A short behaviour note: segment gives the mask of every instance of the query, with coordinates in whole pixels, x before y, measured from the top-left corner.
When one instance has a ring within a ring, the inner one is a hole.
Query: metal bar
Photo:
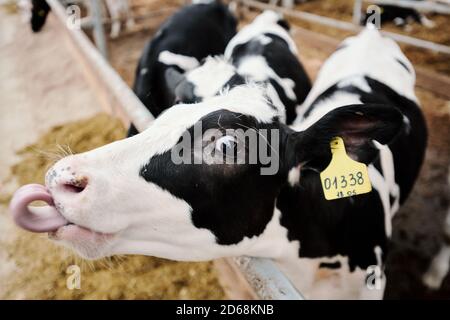
[[[393,5],[399,7],[416,9],[423,12],[434,12],[447,15],[450,14],[450,6],[445,4],[440,4],[435,2],[429,1],[422,1],[400,0],[364,0],[362,1],[380,5]]]
[[[416,86],[448,99],[450,99],[450,91],[447,89],[450,88],[450,77],[419,67],[415,67],[417,77],[416,82]],[[339,45],[339,41],[334,38],[305,29],[298,27],[291,27],[291,33],[295,41],[301,43],[306,43],[313,48],[329,55],[333,53]]]
[[[281,0],[281,5],[286,8],[291,9],[294,7],[294,0]]]
[[[279,12],[283,14],[287,17],[291,17],[310,22],[317,23],[327,26],[357,33],[363,29],[363,27],[355,25],[353,23],[342,21],[309,13],[292,10],[259,2],[254,0],[237,0],[246,6],[255,8],[261,10],[271,10]],[[380,31],[383,34],[390,37],[398,42],[437,52],[448,54],[450,55],[450,47],[432,42],[411,37],[390,32]]]
[[[416,38],[414,38],[404,35],[387,31],[381,31],[382,34],[391,38],[398,42],[411,45],[422,48],[431,50],[437,52],[444,53],[450,55],[450,46],[447,46],[420,39]]]
[[[214,267],[218,275],[218,280],[224,291],[228,299],[235,300],[256,300],[260,298],[258,296],[232,258],[221,258],[213,261]]]
[[[353,12],[353,24],[358,25],[360,24],[361,18],[362,4],[363,0],[356,0],[354,1]]]
[[[85,16],[87,17],[82,17],[80,20],[80,24],[81,28],[86,29],[91,29],[93,28],[93,24],[92,17],[90,16]]]
[[[283,273],[279,269],[272,259],[244,257],[238,257],[232,259],[244,276],[260,299],[267,300],[304,300],[304,298],[296,289]]]
[[[163,9],[153,11],[143,15],[136,15],[129,17],[136,21],[149,19],[165,15],[168,15],[173,13],[178,9],[174,8],[161,8]],[[102,18],[101,20],[102,24],[110,24],[117,21],[121,22],[125,22],[129,18],[125,17],[121,17],[117,18]],[[82,21],[82,27],[85,28],[91,28],[93,27],[92,16],[88,16],[81,19],[86,21]]]
[[[91,0],[92,16],[91,21],[92,21],[94,40],[98,49],[104,58],[108,59],[107,45],[106,42],[104,30],[103,26],[102,21],[101,7],[100,0]]]
[[[287,17],[297,18],[305,21],[322,24],[326,26],[333,27],[348,31],[357,31],[358,27],[349,22],[342,21],[327,17],[317,15],[306,12],[295,10],[287,9],[274,5],[266,4],[258,1],[252,0],[237,0],[246,6],[258,9],[262,11],[267,10],[272,10],[281,13]]]

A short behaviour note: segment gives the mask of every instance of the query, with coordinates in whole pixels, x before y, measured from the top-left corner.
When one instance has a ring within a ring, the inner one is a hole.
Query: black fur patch
[[[238,74],[235,74],[224,84],[223,88],[227,88],[230,89],[234,87],[246,84],[246,82],[245,78]]]
[[[338,261],[334,262],[324,262],[320,263],[319,268],[336,269],[340,269],[341,267],[341,263]]]
[[[33,32],[39,32],[45,24],[48,14],[49,13],[51,9],[47,2],[44,0],[32,0],[31,19],[31,27]]]

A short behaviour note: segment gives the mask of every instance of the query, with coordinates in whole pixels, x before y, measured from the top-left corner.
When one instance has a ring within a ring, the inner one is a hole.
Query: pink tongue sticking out
[[[29,184],[21,187],[15,192],[10,203],[10,210],[16,224],[26,230],[33,232],[49,232],[54,231],[69,223],[56,209],[53,205],[53,200],[49,192],[43,185],[35,184]],[[50,206],[38,207],[27,207],[31,202],[39,200],[45,202]]]

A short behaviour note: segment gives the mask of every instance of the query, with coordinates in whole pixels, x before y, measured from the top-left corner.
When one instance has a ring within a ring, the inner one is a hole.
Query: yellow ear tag
[[[325,170],[321,172],[320,176],[325,199],[330,200],[353,196],[370,192],[372,189],[371,183],[368,175],[367,166],[363,163],[358,162],[352,159],[347,155],[343,139],[339,137],[336,137],[331,140],[330,144],[332,155],[331,162]]]

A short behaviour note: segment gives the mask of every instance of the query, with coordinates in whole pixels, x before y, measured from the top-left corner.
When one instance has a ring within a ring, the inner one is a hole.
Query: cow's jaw
[[[110,245],[114,239],[115,234],[110,234],[100,233],[93,230],[71,223],[58,229],[55,231],[49,232],[49,239],[53,240],[56,242],[76,251],[80,256],[86,259],[98,259],[109,255]]]

